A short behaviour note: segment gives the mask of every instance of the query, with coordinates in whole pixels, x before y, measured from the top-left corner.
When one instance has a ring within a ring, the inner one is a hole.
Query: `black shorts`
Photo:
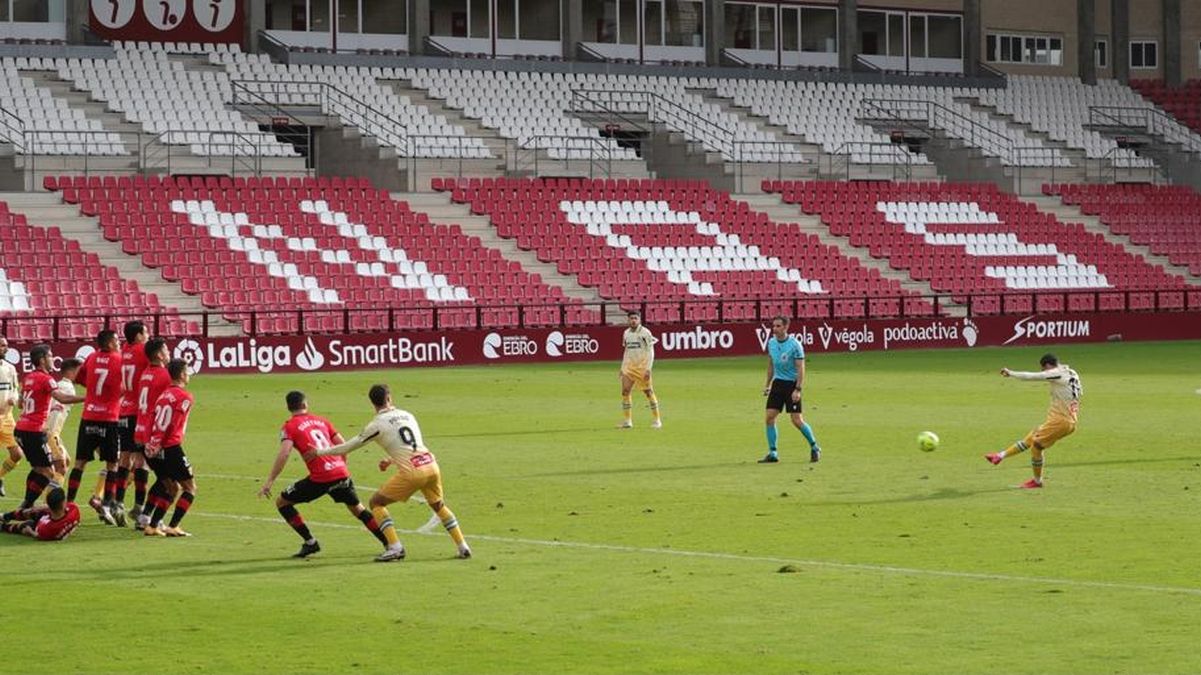
[[[154,469],[158,477],[180,482],[189,480],[193,478],[192,468],[183,448],[179,446],[164,448],[159,458],[159,467]]]
[[[144,449],[134,441],[134,433],[136,426],[137,416],[127,416],[119,418],[117,425],[118,433],[120,444],[119,448],[121,452],[136,452],[141,453]]]
[[[335,502],[347,505],[361,504],[351,478],[322,483],[313,481],[307,477],[295,482],[281,493],[281,497],[294,504],[308,503],[328,494]]]
[[[793,413],[798,413],[802,411],[802,405],[800,401],[792,402],[792,395],[795,390],[797,384],[795,380],[784,380],[774,379],[772,382],[766,404],[766,408]]]
[[[116,422],[105,422],[85,420],[80,423],[76,446],[77,460],[93,461],[98,453],[101,460],[107,462],[118,462],[118,452],[120,448],[120,439]]]
[[[36,432],[16,430],[14,436],[26,459],[31,467],[42,468],[48,468],[53,466],[47,444],[47,435],[43,432]]]

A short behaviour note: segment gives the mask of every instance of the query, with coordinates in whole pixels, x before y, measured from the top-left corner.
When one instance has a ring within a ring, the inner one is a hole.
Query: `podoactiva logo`
[[[303,370],[308,371],[315,371],[321,369],[326,360],[324,356],[310,337],[307,340],[305,348],[302,352],[296,359],[296,365]]]
[[[190,375],[195,375],[203,368],[204,360],[203,350],[197,341],[190,339],[184,339],[179,342],[172,351],[173,358],[184,360],[188,365],[188,371]]]

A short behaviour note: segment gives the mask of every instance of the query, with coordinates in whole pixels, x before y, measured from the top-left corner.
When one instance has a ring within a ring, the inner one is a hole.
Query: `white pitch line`
[[[1065,586],[1201,596],[1201,588],[1163,586],[1002,574],[922,569],[883,565],[733,554],[714,552],[642,547],[581,542],[520,538],[473,534],[472,539],[520,545],[587,550],[596,550],[647,555],[657,555],[742,562],[756,562],[800,565],[810,567],[913,576],[922,576],[983,581],[996,581],[1059,586]],[[277,523],[279,519],[233,514],[211,513],[198,513],[194,515],[235,520]],[[344,529],[362,529],[358,526],[339,523],[310,522],[314,526]],[[418,530],[397,530],[406,534],[441,535],[423,527]]]

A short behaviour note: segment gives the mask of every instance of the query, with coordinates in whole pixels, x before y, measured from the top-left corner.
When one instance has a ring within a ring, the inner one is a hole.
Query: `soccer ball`
[[[931,431],[923,431],[917,435],[917,442],[919,449],[925,452],[930,452],[936,449],[940,442],[938,435]]]

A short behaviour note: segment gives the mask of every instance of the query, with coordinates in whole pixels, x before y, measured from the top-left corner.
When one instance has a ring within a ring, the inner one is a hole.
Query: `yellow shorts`
[[[1044,449],[1048,448],[1075,431],[1076,425],[1076,420],[1070,417],[1059,415],[1049,415],[1041,425],[1032,431],[1024,440],[1028,446]]]
[[[14,434],[15,426],[15,422],[10,412],[0,416],[0,449],[17,447],[16,440]]]
[[[69,452],[61,440],[61,436],[57,434],[50,436],[47,443],[50,450],[51,460],[56,463],[61,462],[70,465],[71,459]]]
[[[620,373],[623,378],[627,378],[633,382],[633,388],[645,391],[652,388],[652,375],[650,371],[630,369],[632,370],[624,370]]]
[[[409,473],[396,473],[381,486],[377,492],[384,497],[395,502],[407,502],[418,490],[422,493],[427,503],[432,505],[443,500],[443,487],[439,468],[436,464],[424,466],[421,470]]]

